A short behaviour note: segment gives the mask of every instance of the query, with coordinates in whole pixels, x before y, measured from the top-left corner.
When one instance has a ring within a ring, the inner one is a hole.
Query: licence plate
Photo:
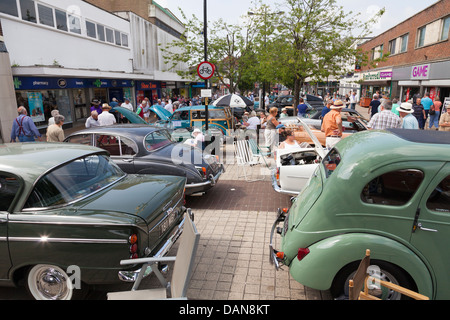
[[[162,234],[166,232],[173,223],[174,222],[176,217],[175,210],[172,208],[170,208],[167,212],[167,216],[166,216],[164,221],[160,224],[160,234]]]

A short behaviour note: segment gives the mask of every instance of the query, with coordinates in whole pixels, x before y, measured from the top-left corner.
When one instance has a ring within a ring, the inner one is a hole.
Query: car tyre
[[[411,290],[416,291],[418,290],[413,280],[408,273],[396,265],[380,260],[371,260],[371,266],[377,267],[379,268],[382,280],[391,282],[398,285]],[[358,261],[349,264],[339,271],[333,282],[330,292],[333,297],[339,299],[348,299],[349,284],[349,280],[352,279],[358,267],[360,262]],[[389,300],[407,300],[411,298],[396,292],[389,292],[383,295],[382,299]]]
[[[32,267],[28,272],[26,278],[26,285],[29,292],[34,299],[39,300],[72,300],[74,288],[70,278],[64,270],[57,266],[45,264],[40,264]]]

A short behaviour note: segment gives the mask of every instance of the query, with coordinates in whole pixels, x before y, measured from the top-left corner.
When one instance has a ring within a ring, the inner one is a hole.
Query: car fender
[[[305,286],[320,290],[326,290],[330,289],[335,277],[341,269],[350,263],[361,260],[364,257],[366,249],[371,249],[371,259],[382,260],[397,265],[406,271],[414,280],[420,293],[431,298],[433,295],[433,280],[430,272],[422,260],[410,249],[405,245],[398,241],[380,235],[357,233],[348,233],[331,237],[315,243],[308,247],[310,251],[300,262],[296,257],[291,261],[290,268],[290,272],[294,279]]]

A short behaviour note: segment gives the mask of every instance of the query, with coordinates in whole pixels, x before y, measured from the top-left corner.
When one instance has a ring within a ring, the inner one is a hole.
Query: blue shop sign
[[[40,90],[63,89],[90,88],[113,88],[134,87],[134,80],[108,79],[91,79],[69,78],[41,77],[14,77],[13,80],[14,86],[16,90]]]

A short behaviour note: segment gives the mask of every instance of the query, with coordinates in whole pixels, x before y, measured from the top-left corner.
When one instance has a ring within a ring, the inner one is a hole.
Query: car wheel
[[[393,264],[377,260],[371,260],[371,265],[369,268],[375,272],[375,277],[383,281],[391,282],[398,285],[414,291],[418,291],[412,278],[404,270]],[[340,299],[348,299],[349,291],[349,280],[352,279],[359,265],[359,262],[354,262],[343,268],[336,276],[330,290],[333,297]],[[380,291],[377,287],[369,288],[369,293],[383,300],[401,300],[408,299],[410,298],[399,293],[389,289],[382,287]]]
[[[34,299],[39,300],[71,300],[73,293],[73,286],[71,280],[64,270],[56,266],[43,264],[34,266],[30,269],[27,275],[27,289]]]

